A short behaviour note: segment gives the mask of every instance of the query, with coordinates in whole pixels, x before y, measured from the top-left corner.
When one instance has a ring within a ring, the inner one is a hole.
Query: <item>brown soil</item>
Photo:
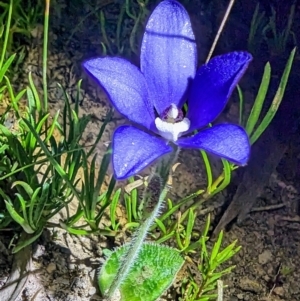
[[[233,223],[225,235],[224,246],[237,239],[243,249],[227,265],[236,265],[234,272],[222,279],[227,287],[224,291],[224,300],[229,301],[247,300],[252,301],[270,300],[275,301],[293,301],[300,300],[299,271],[300,251],[299,182],[299,141],[291,141],[286,154],[275,172],[271,173],[269,182],[258,199],[248,218],[239,226]],[[11,243],[15,229],[0,232],[0,300],[7,301],[75,301],[102,300],[97,287],[97,272],[104,260],[103,249],[107,248],[111,249],[123,243],[130,237],[121,233],[114,239],[98,236],[75,236],[57,228],[48,228],[32,246],[21,251],[14,257],[11,253]],[[79,66],[83,59],[96,53],[83,47],[95,47],[97,35],[91,33],[87,44],[76,50],[58,46],[66,33],[58,34],[61,20],[53,16],[55,30],[51,35],[51,44],[49,60],[50,92],[50,111],[55,114],[63,105],[62,95],[56,87],[57,81],[72,95],[75,89],[76,81],[83,76]],[[197,151],[182,151],[179,157],[180,164],[174,175],[173,187],[170,193],[171,199],[175,202],[205,186],[205,175],[202,161]],[[220,3],[205,7],[210,11],[202,11],[197,1],[191,1],[187,7],[192,14],[192,18],[199,43],[200,58],[202,62],[208,51],[212,39],[210,33],[215,32],[214,23],[218,24],[219,14],[212,20],[215,10],[224,12],[224,5]],[[108,110],[109,104],[103,92],[86,78],[82,89],[83,105],[80,109],[82,114],[92,114],[96,117],[86,131],[84,138],[92,144],[102,119]],[[218,222],[224,211],[223,205],[234,196],[234,185],[205,204],[197,218],[196,228],[201,233],[208,211],[212,214],[212,229]],[[41,88],[39,77],[40,69],[41,46],[37,38],[30,47],[23,72],[32,71],[37,84]],[[99,162],[113,131],[117,125],[125,122],[116,114],[117,121],[109,125],[98,148]],[[242,26],[234,31],[234,39],[228,35],[222,38],[217,51],[226,51],[235,50],[228,40],[236,40],[244,30]],[[251,70],[244,81],[246,100],[251,103],[254,98],[253,83],[258,86],[256,78],[250,78],[254,74]],[[222,118],[233,120],[232,115],[236,118],[236,103],[232,100],[226,114]],[[178,290],[181,278],[176,280],[176,288],[172,288],[161,300],[174,300],[174,291]],[[121,206],[118,210],[118,218],[124,222],[126,217]],[[239,21],[235,11],[232,23],[228,24],[229,29],[235,26]],[[254,10],[253,4],[249,4],[248,23]],[[63,212],[52,221],[57,222],[59,218],[64,218]],[[76,201],[71,205],[70,210],[76,210]],[[215,169],[221,168],[217,163]],[[239,179],[234,179],[236,185]],[[122,181],[121,186],[127,184]],[[57,2],[63,8],[62,3]]]

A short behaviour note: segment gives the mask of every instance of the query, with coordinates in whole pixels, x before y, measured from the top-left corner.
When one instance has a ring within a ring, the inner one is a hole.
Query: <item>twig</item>
[[[280,264],[277,271],[275,278],[274,283],[271,289],[269,294],[268,295],[267,300],[269,300],[273,292],[277,285],[277,281],[280,276],[281,269],[282,265],[282,263],[280,263]]]
[[[217,284],[218,296],[217,301],[223,301],[223,281],[221,280],[217,280]]]
[[[232,8],[235,1],[236,0],[230,0],[230,3],[229,3],[222,21],[217,33],[214,40],[212,45],[205,63],[207,63],[210,59],[215,49],[217,43],[226,23]]]
[[[267,211],[279,209],[286,206],[284,205],[286,204],[274,204],[276,205],[272,205],[261,207],[256,207],[251,210],[251,212],[256,212]]]

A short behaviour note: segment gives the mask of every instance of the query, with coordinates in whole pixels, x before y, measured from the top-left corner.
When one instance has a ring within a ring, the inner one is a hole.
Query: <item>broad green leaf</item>
[[[175,278],[177,273],[183,265],[184,261],[177,251],[168,247],[160,245],[145,243],[142,248],[131,269],[127,277],[120,286],[120,290],[122,301],[153,301],[158,299],[168,288],[171,285]],[[125,245],[115,250],[106,261],[102,267],[98,278],[98,282],[101,292],[105,295],[117,275],[121,263],[128,249],[128,245]]]

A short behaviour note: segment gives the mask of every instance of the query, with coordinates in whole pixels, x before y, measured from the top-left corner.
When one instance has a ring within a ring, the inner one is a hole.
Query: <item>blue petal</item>
[[[209,61],[206,65],[204,65],[198,70],[192,85],[189,98],[187,118],[189,118],[191,122],[191,126],[189,132],[207,125],[215,119],[223,110],[232,92],[240,79],[246,70],[253,56],[246,52],[233,52],[227,54],[215,57]]]
[[[197,61],[197,53],[195,39],[187,12],[181,4],[173,0],[167,0],[162,2],[155,8],[148,21],[142,43],[141,52],[141,69],[147,81],[156,110],[160,114],[173,103],[179,107],[181,107],[185,101],[187,89],[190,82],[195,76]]]
[[[202,131],[191,137],[178,139],[177,144],[184,148],[191,148],[202,149],[208,152],[228,160],[239,165],[245,165],[249,158],[250,152],[250,148],[249,139],[247,134],[243,128],[239,126],[231,124],[219,124],[212,127]]]
[[[172,148],[164,141],[148,134],[132,126],[120,126],[115,131],[113,139],[113,154],[112,156],[115,178],[120,180],[125,179],[136,174],[148,166],[153,161],[163,155],[172,151]]]
[[[99,58],[89,60],[84,62],[83,66],[99,83],[105,90],[115,108],[123,115],[134,122],[144,126],[149,129],[155,118],[153,104],[150,100],[146,81],[139,69],[128,61],[117,57],[113,58],[109,57]]]

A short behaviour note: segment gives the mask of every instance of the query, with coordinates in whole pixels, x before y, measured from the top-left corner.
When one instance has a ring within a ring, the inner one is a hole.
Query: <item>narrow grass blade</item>
[[[244,99],[242,90],[238,84],[237,87],[239,98],[239,124],[242,125],[243,125],[243,119],[244,103]]]
[[[112,229],[115,229],[116,227],[116,211],[120,196],[121,191],[120,187],[115,193],[112,199],[112,201],[110,207],[110,219],[112,227]]]
[[[41,112],[41,103],[38,91],[37,90],[32,78],[32,73],[30,72],[28,77],[29,81],[29,83],[31,91],[28,89],[27,92],[28,93],[32,92],[33,96],[33,98],[32,102],[29,102],[29,107],[31,111],[34,107],[35,107],[38,112]]]
[[[36,231],[34,235],[33,235],[29,238],[26,240],[19,243],[12,249],[12,253],[14,254],[18,252],[25,247],[31,244],[38,239],[43,232],[44,227],[42,227],[37,231]]]
[[[263,75],[261,83],[255,100],[250,114],[246,125],[246,131],[250,137],[258,120],[264,103],[269,86],[271,75],[271,67],[269,63],[268,62],[265,66]]]
[[[2,82],[3,78],[13,61],[16,55],[17,54],[14,54],[10,56],[5,62],[3,66],[0,70],[0,82]]]
[[[207,155],[205,151],[201,150],[200,151],[200,152],[202,156],[205,166],[207,177],[207,189],[209,192],[212,184],[212,183],[213,179],[212,181],[213,176],[212,175],[212,171],[210,163]]]
[[[220,248],[222,243],[223,237],[223,231],[220,231],[218,238],[213,247],[211,254],[209,263],[212,269],[213,269],[214,265],[217,265],[216,258],[217,260],[217,256],[219,253]]]
[[[167,231],[165,226],[159,219],[155,219],[155,222],[164,235],[165,235]]]
[[[230,184],[231,178],[231,165],[227,160],[223,159],[222,160],[224,176],[223,180],[219,186],[215,189],[211,191],[211,195],[214,195],[218,193],[224,189]]]
[[[286,87],[291,69],[295,54],[296,50],[296,48],[294,48],[291,53],[290,55],[279,84],[279,86],[276,93],[271,105],[267,113],[258,127],[254,133],[250,138],[251,145],[252,144],[256,142],[256,141],[261,135],[265,130],[273,119],[276,113],[283,98]]]

